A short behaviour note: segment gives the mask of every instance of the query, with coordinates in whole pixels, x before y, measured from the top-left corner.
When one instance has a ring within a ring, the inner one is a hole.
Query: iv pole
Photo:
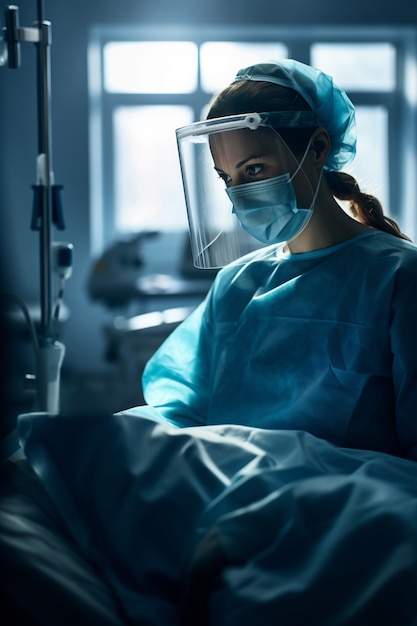
[[[66,348],[61,342],[54,340],[52,333],[52,297],[51,292],[52,260],[51,226],[53,222],[61,231],[65,228],[62,215],[59,194],[61,186],[55,186],[52,163],[51,116],[51,78],[50,65],[51,23],[44,20],[43,0],[37,0],[37,21],[31,28],[19,27],[19,10],[17,6],[11,5],[5,9],[5,35],[9,68],[18,68],[20,64],[20,42],[31,42],[35,44],[37,53],[37,110],[38,132],[38,155],[36,161],[37,180],[33,188],[34,194],[31,229],[39,231],[40,261],[40,303],[41,313],[36,366],[36,398],[34,410],[54,414],[59,412],[60,371]],[[66,244],[67,255],[61,256],[63,264],[67,269],[72,262],[72,244]]]

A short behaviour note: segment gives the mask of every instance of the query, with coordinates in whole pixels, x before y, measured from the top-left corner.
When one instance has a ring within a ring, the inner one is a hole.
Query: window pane
[[[187,221],[175,135],[175,128],[191,123],[193,119],[192,109],[185,106],[134,106],[117,108],[114,113],[114,169],[115,191],[115,215],[116,229],[121,232],[144,230],[186,230]]]
[[[105,89],[109,92],[132,93],[191,93],[197,88],[197,73],[198,51],[196,44],[189,42],[111,42],[104,47],[104,81]]]
[[[356,110],[357,131],[358,139],[356,156],[353,162],[344,169],[356,178],[362,190],[376,196],[381,202],[385,212],[389,214],[389,198],[388,143],[388,114],[386,109],[381,106],[374,107],[358,106]]]
[[[248,43],[226,42],[207,42],[202,44],[200,49],[201,79],[202,89],[208,93],[213,93],[219,91],[232,81],[238,70],[258,62],[264,62],[273,59],[286,58],[288,54],[287,48],[285,45],[277,43]]]
[[[380,91],[385,92],[394,91],[396,84],[396,75],[395,71],[396,59],[396,52],[394,46],[388,43],[368,44],[347,44],[314,44],[311,49],[311,61],[312,65],[331,75],[338,86],[346,90],[361,91]]]

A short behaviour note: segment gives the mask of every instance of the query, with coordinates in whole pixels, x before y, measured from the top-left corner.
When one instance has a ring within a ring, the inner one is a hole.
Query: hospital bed
[[[2,556],[4,624],[81,625],[233,625],[402,626],[417,625],[417,471],[415,462],[375,452],[339,448],[302,431],[272,431],[229,425],[179,429],[162,421],[151,407],[139,407],[114,415],[87,413],[67,416],[29,415],[19,418],[20,451],[1,466],[0,539]]]

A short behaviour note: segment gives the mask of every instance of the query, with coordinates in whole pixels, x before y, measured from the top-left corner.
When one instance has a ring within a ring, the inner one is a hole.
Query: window
[[[147,105],[143,106],[123,106],[115,108],[113,120],[114,146],[114,186],[115,228],[117,232],[129,232],[133,230],[153,230],[182,231],[187,228],[187,220],[182,198],[183,194],[180,174],[177,164],[178,158],[174,131],[176,127],[190,124],[193,120],[193,112],[190,107],[175,105]]]
[[[356,94],[356,117],[358,141],[357,154],[354,161],[344,169],[356,178],[363,189],[377,196],[387,211],[389,206],[389,149],[388,140],[389,128],[388,124],[390,101],[384,95],[394,93],[397,84],[396,75],[396,48],[391,43],[324,43],[313,44],[311,48],[311,63],[333,77],[335,83],[347,92]],[[374,104],[372,98],[377,93],[378,103]],[[371,96],[368,101],[367,94]]]
[[[103,64],[104,74],[104,90],[113,93],[170,93],[191,93],[197,89],[198,49],[193,42],[158,42],[110,42],[104,46]],[[181,68],[180,73],[177,68]]]
[[[188,229],[174,129],[199,119],[213,94],[230,82],[238,69],[257,61],[291,57],[312,64],[333,76],[336,84],[346,90],[355,105],[357,113],[358,146],[356,159],[347,170],[355,176],[364,189],[380,197],[386,211],[414,236],[417,232],[415,215],[410,213],[416,204],[415,177],[405,177],[405,172],[415,168],[415,102],[408,95],[414,93],[416,64],[412,29],[402,29],[386,32],[342,29],[339,34],[333,29],[209,29],[191,29],[178,35],[174,30],[97,27],[92,31],[89,50],[92,246],[95,253],[117,236],[141,230],[183,232]]]
[[[288,54],[288,50],[286,46],[282,44],[272,43],[252,43],[211,41],[203,43],[200,47],[201,79],[201,84],[203,91],[210,95],[219,91],[226,85],[232,81],[236,73],[237,69],[253,64],[255,59],[258,61],[267,61],[274,58],[287,58]]]
[[[311,65],[318,67],[333,77],[335,84],[347,91],[374,92],[391,92],[395,90],[397,84],[396,77],[396,47],[390,43],[343,43],[339,44],[333,43],[320,44],[312,44],[311,51]]]

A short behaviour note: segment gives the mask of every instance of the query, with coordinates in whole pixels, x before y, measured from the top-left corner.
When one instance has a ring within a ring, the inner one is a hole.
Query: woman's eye
[[[255,176],[259,175],[262,171],[263,169],[263,165],[261,164],[255,164],[247,166],[247,174],[250,176]]]
[[[218,172],[219,178],[221,178],[224,182],[226,185],[230,184],[231,180],[232,180],[230,176],[227,174],[223,172]]]

